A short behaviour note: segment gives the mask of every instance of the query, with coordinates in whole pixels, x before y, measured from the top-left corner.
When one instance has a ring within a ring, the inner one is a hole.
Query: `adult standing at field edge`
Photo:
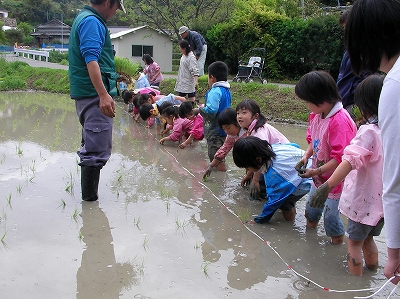
[[[122,0],[90,0],[90,5],[86,5],[76,16],[71,29],[68,53],[69,67],[70,95],[75,101],[77,114],[82,127],[81,147],[77,153],[80,159],[82,199],[86,201],[94,201],[98,199],[98,188],[101,169],[107,162],[111,155],[113,118],[115,117],[115,110],[113,97],[117,95],[117,80],[119,76],[115,69],[113,49],[108,28],[106,22],[113,17],[119,8],[126,13]]]
[[[199,33],[195,31],[189,30],[187,26],[181,26],[179,29],[179,35],[184,39],[188,41],[191,47],[194,52],[198,64],[199,76],[205,75],[204,74],[204,67],[206,58],[207,50],[207,45],[205,40],[203,36]]]

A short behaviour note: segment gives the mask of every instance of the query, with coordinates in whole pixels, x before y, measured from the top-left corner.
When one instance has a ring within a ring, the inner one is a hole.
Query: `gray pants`
[[[199,73],[199,77],[200,76],[204,75],[204,67],[206,58],[207,50],[207,44],[203,45],[202,51],[197,61]]]
[[[106,116],[102,113],[99,107],[99,97],[77,100],[76,101],[76,109],[79,120],[82,126],[82,132],[81,149],[76,152],[80,158],[79,166],[103,167],[107,162],[111,155],[112,143],[112,133],[113,119]]]

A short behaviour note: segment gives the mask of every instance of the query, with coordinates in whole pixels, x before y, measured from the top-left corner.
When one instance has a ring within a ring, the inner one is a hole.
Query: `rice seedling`
[[[42,161],[45,161],[47,159],[43,157],[42,152],[40,149],[39,155]]]
[[[19,145],[16,145],[16,153],[20,156],[24,155],[23,154],[23,150],[21,148],[21,144],[17,144]]]
[[[172,196],[172,192],[170,190],[163,188],[164,189],[160,190],[160,196],[163,198],[171,198]]]
[[[79,212],[77,208],[75,207],[74,213],[72,215],[72,219],[76,222],[78,222],[78,218]]]
[[[57,207],[62,207],[63,211],[65,209],[66,205],[66,203],[64,199],[61,199],[61,202],[59,206]]]
[[[4,248],[8,249],[8,247],[5,241],[4,240],[6,236],[7,232],[5,231],[0,240],[0,241],[2,244]]]
[[[168,214],[170,211],[170,203],[167,199],[167,201],[165,201],[165,204],[167,212]]]
[[[200,245],[196,242],[194,246],[194,249],[197,251],[200,247]]]
[[[6,158],[6,156],[3,152],[0,160],[0,165],[3,164]]]
[[[33,183],[33,181],[35,177],[35,175],[31,175],[33,176],[29,177],[28,181],[31,183]]]
[[[240,219],[242,223],[244,223],[248,220],[250,216],[250,212],[248,208],[244,209],[245,208],[241,208],[239,209],[237,214],[239,219]]]
[[[67,181],[67,186],[66,184],[65,190],[66,192],[72,195],[73,193],[74,195],[74,182],[72,172],[70,171]]]
[[[117,177],[117,182],[120,183],[122,182],[123,176],[124,167],[123,164],[120,168],[115,171],[118,176]]]
[[[34,158],[32,161],[32,163],[29,167],[33,174],[34,173],[36,172],[35,160]]]
[[[145,261],[143,257],[140,261],[138,261],[138,257],[136,255],[134,259],[135,261],[135,265],[137,265],[137,269],[139,274],[142,275],[144,274],[145,265]]]
[[[146,235],[145,238],[142,244],[143,248],[147,251],[148,247],[148,239]]]
[[[11,193],[6,197],[7,203],[10,207],[11,205],[12,193]]]
[[[80,230],[78,234],[78,238],[81,242],[83,239],[83,235],[81,231]]]
[[[178,216],[175,221],[176,226],[177,230],[182,228],[183,229],[187,226],[189,225],[189,221],[184,220],[182,221],[183,222],[179,221]]]
[[[211,262],[207,261],[203,261],[201,267],[202,270],[206,277],[209,278],[209,274],[208,273]]]
[[[17,193],[20,194],[22,193],[22,185],[20,184],[18,184],[17,189]]]
[[[139,218],[135,219],[137,218],[134,218],[134,224],[138,229],[139,227],[139,225],[141,221],[140,216]]]

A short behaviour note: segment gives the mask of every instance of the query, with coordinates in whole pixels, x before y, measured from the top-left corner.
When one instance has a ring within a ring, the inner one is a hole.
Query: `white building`
[[[118,27],[109,26],[111,40],[113,47],[116,52],[116,56],[127,58],[133,62],[138,63],[144,66],[142,59],[143,54],[148,54],[152,56],[154,61],[157,62],[160,67],[162,72],[172,72],[172,50],[173,42],[171,38],[163,33],[146,25],[134,28]]]
[[[0,7],[0,21],[4,22],[3,23],[3,25],[1,29],[4,31],[11,29],[15,29],[17,28],[17,24],[16,19],[12,18],[8,18],[8,11],[2,7]]]

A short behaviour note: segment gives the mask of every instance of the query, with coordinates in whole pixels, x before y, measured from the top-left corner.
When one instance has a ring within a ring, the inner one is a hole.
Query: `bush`
[[[7,77],[2,80],[4,81],[0,81],[0,90],[5,91],[13,90],[17,90],[26,89],[27,87],[26,81],[21,78],[9,77]]]
[[[116,56],[114,59],[116,70],[117,72],[121,74],[122,73],[129,75],[129,76],[133,76],[138,73],[138,72],[141,67],[142,66],[138,63],[134,63],[128,59]]]
[[[66,51],[65,53],[55,50],[53,50],[49,52],[49,61],[55,63],[59,63],[64,60],[68,60],[68,54]]]
[[[240,16],[232,19],[228,22],[218,24],[208,31],[206,37],[208,44],[207,64],[220,59],[228,65],[231,74],[237,73],[238,61],[244,58],[248,59],[251,49],[261,47],[266,49],[267,55],[263,76],[280,80],[287,78],[296,80],[309,71],[317,69],[328,70],[335,79],[337,76],[344,49],[342,40],[343,30],[338,21],[338,13],[324,15],[306,19],[290,19],[275,13],[260,9],[253,12],[251,16]]]

